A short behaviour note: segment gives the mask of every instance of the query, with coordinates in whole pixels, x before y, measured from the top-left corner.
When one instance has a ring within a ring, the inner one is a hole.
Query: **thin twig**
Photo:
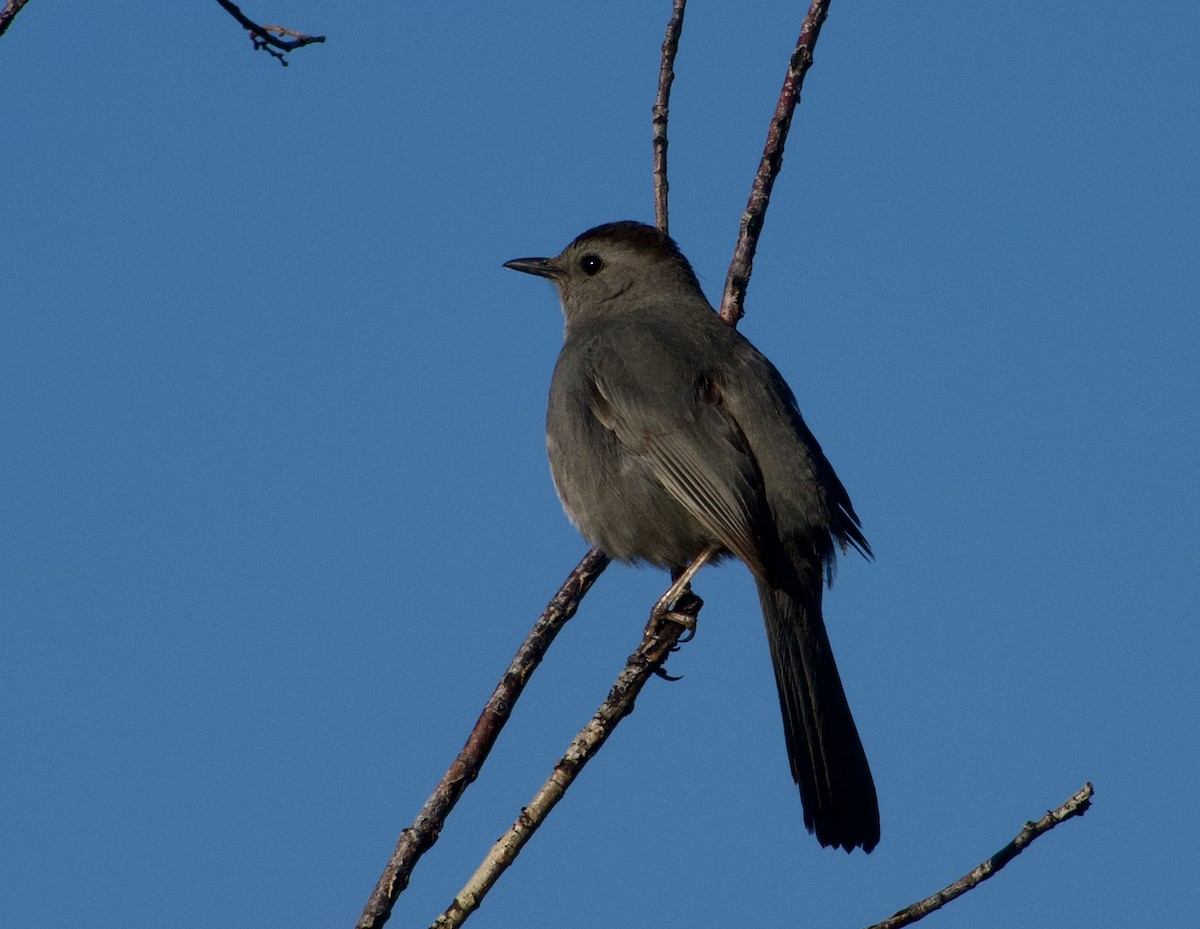
[[[252,21],[230,0],[217,0],[218,4],[233,16],[251,35],[251,39],[255,50],[265,50],[284,66],[288,65],[285,54],[295,49],[309,45],[325,42],[325,36],[311,36],[278,26],[262,26]],[[290,39],[277,38],[273,33],[293,37]]]
[[[483,898],[517,856],[590,759],[594,756],[621,720],[633,710],[636,698],[651,676],[663,674],[662,665],[675,648],[687,626],[673,620],[659,620],[652,616],[640,646],[630,657],[607,697],[589,723],[581,730],[530,803],[524,807],[510,829],[497,841],[475,873],[446,910],[432,925],[431,929],[456,929],[478,908]],[[676,613],[685,612],[694,621],[702,602],[695,596],[690,595],[676,609]]]
[[[1000,871],[1038,837],[1070,818],[1083,815],[1089,807],[1094,791],[1090,781],[1057,809],[1050,811],[1038,822],[1029,822],[1011,842],[968,874],[931,896],[912,904],[883,921],[872,925],[867,929],[897,929],[915,922],[977,886]]]
[[[812,53],[828,10],[829,0],[813,0],[803,24],[769,128],[762,158],[752,188],[747,207],[741,218],[738,238],[728,273],[720,311],[722,317],[734,326],[744,314],[744,302],[758,240],[761,233],[772,188],[782,164],[784,146],[806,73],[813,61]]]
[[[29,0],[8,0],[0,11],[0,37],[5,33],[14,18],[26,4]]]
[[[653,174],[656,226],[662,233],[668,233],[668,195],[667,154],[668,142],[667,131],[670,91],[675,76],[673,67],[679,44],[686,4],[686,0],[673,0],[673,11],[667,27],[663,44],[657,95],[652,111],[653,145]]]
[[[437,840],[445,820],[467,787],[477,776],[500,731],[510,716],[514,705],[528,680],[558,633],[575,612],[580,601],[609,563],[608,557],[593,548],[574,569],[542,613],[493,692],[463,748],[419,813],[411,826],[403,830],[395,849],[356,925],[356,929],[377,929],[386,923],[398,896],[407,887],[411,873],[417,861]]]

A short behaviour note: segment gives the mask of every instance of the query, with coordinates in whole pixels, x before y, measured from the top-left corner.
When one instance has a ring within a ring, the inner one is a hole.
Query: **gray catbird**
[[[881,835],[876,794],[870,770],[834,661],[821,612],[823,584],[832,577],[836,546],[871,553],[847,493],[800,414],[794,396],[777,370],[751,343],[711,309],[688,262],[671,238],[651,226],[628,221],[601,225],[580,235],[558,257],[516,259],[504,266],[551,279],[558,288],[566,323],[564,344],[553,375],[547,418],[547,445],[555,485],[566,512],[585,538],[614,559],[665,566],[677,576],[708,547],[743,560],[756,579],[773,662],[791,770],[801,795],[805,824],[823,845],[871,851]]]

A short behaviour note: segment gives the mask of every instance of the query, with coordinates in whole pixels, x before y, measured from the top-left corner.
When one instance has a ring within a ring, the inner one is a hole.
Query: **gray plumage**
[[[832,577],[836,547],[871,553],[847,493],[802,418],[791,391],[777,370],[748,340],[714,313],[685,258],[671,239],[648,225],[619,221],[584,232],[556,258],[515,259],[505,266],[551,279],[558,288],[566,321],[564,344],[552,379],[547,418],[547,443],[553,479],[565,510],[585,538],[617,560],[655,564],[677,573],[711,543],[746,563],[756,579],[776,678],[791,769],[801,795],[806,825],[823,845],[870,851],[880,838],[875,787],[830,648],[821,610],[823,584]]]

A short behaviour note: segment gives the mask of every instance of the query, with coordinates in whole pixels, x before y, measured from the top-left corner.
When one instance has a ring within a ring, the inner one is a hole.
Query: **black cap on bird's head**
[[[693,270],[673,239],[653,226],[634,221],[618,221],[597,226],[577,236],[559,255],[552,258],[522,258],[506,262],[504,267],[551,279],[557,286],[568,317],[584,306],[601,308],[618,295],[636,300],[649,294],[673,296],[678,290],[693,298],[703,294]]]

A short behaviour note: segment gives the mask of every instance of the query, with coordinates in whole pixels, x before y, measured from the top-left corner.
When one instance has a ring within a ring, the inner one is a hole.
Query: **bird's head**
[[[505,263],[504,267],[548,278],[556,284],[567,321],[595,313],[635,312],[640,305],[661,300],[704,300],[702,291],[690,264],[670,237],[652,226],[631,220],[601,225],[582,233],[556,257],[515,259]]]

